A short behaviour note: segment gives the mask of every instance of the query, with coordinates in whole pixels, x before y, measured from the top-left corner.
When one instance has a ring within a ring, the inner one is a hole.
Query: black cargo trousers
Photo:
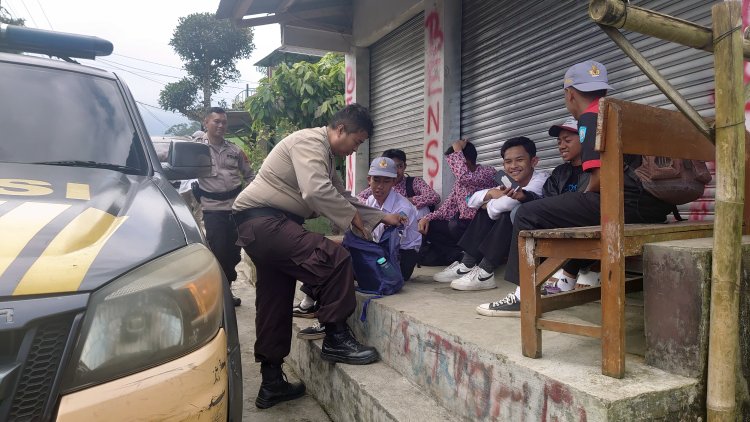
[[[256,339],[254,351],[256,361],[280,364],[290,351],[292,332],[292,310],[297,279],[310,288],[313,296],[319,301],[318,319],[321,324],[342,323],[353,313],[356,305],[351,257],[346,249],[320,234],[308,231],[284,214],[268,216],[259,216],[238,222],[238,245],[242,246],[254,263],[257,275],[256,290]]]
[[[230,210],[203,210],[203,220],[207,239],[209,247],[216,257],[230,284],[237,279],[237,273],[235,268],[241,259],[241,254],[240,247],[236,245],[237,239],[237,231],[234,223],[232,219],[232,214]]]

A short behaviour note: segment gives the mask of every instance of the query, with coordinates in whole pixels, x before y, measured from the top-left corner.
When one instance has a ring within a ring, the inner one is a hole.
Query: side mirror
[[[210,149],[208,145],[201,143],[186,141],[176,141],[171,141],[167,158],[167,162],[162,163],[162,167],[165,171],[166,175],[169,180],[180,180],[193,179],[210,176],[212,167]]]

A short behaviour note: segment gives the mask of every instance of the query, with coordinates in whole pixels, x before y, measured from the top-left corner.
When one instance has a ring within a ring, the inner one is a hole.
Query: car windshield
[[[115,81],[108,79],[69,71],[18,64],[0,62],[0,158],[0,162],[49,164],[56,165],[108,168],[132,174],[145,174],[147,170],[145,156],[131,117],[126,108],[123,96]]]

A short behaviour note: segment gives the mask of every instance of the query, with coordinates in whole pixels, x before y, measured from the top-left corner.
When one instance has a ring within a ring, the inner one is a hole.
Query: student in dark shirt
[[[586,189],[571,192],[522,204],[518,209],[514,222],[514,233],[505,275],[505,280],[520,286],[518,255],[518,233],[523,230],[528,230],[587,226],[600,224],[600,197],[599,154],[594,148],[595,144],[599,99],[605,96],[610,88],[605,65],[591,60],[571,66],[565,74],[563,85],[566,107],[573,117],[578,119],[578,132],[582,149],[582,170],[589,173],[589,180]],[[640,183],[632,178],[624,167],[624,201],[625,223],[653,223],[664,222],[672,207],[649,194],[641,189]],[[518,316],[520,309],[520,287],[515,292],[511,292],[501,300],[487,304],[487,312],[495,316]],[[634,168],[637,164],[635,157],[624,157],[624,163]]]

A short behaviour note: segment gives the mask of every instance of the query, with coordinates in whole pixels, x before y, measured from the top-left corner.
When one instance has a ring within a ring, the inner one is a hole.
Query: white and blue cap
[[[609,90],[613,89],[608,83],[607,71],[604,65],[598,62],[591,60],[573,65],[566,71],[564,79],[564,88],[572,87],[582,92],[588,92],[600,90]]]
[[[391,159],[386,157],[379,157],[372,160],[368,173],[369,176],[379,176],[386,177],[397,178],[397,173],[396,166],[395,162]]]
[[[548,131],[549,135],[556,138],[560,135],[560,132],[564,130],[576,133],[578,132],[578,124],[576,119],[571,117],[561,124],[551,126]]]

